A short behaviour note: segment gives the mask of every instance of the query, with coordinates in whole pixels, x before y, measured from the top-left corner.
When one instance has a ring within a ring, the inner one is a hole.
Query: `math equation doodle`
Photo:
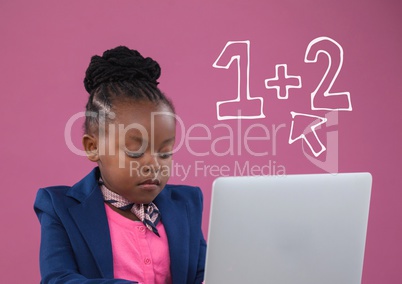
[[[235,62],[237,67],[237,95],[234,99],[217,101],[216,106],[217,120],[240,119],[259,119],[267,117],[264,113],[263,106],[264,101],[262,97],[253,97],[250,93],[250,40],[244,40],[242,41],[228,41],[218,57],[212,66],[215,68],[229,69]],[[317,63],[318,61],[326,63],[326,69],[315,89],[310,94],[310,107],[312,111],[326,110],[331,112],[346,111],[352,111],[351,97],[349,92],[336,92],[332,91],[333,86],[342,68],[344,55],[342,46],[334,40],[325,36],[314,39],[309,43],[305,52],[304,61],[307,64]],[[320,140],[316,132],[316,128],[327,122],[326,118],[311,114],[292,111],[290,113],[292,118],[288,143],[292,144],[296,141],[300,140],[305,142],[315,157],[317,157],[326,151],[326,147]],[[298,75],[288,75],[288,64],[275,64],[275,77],[265,79],[263,83],[266,89],[272,89],[276,90],[277,99],[286,100],[289,98],[290,89],[298,88],[302,88],[302,77]],[[315,119],[319,122],[313,126],[308,131],[314,135],[305,136],[302,132],[296,135],[293,132],[299,122],[301,117]],[[318,149],[314,149],[313,144],[318,145]],[[316,141],[309,141],[309,137]]]

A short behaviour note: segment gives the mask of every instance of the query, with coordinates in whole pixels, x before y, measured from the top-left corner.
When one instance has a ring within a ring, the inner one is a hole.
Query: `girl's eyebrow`
[[[147,139],[144,140],[143,138],[138,136],[132,135],[131,135],[128,137],[132,140],[141,144],[145,141],[147,142]],[[172,137],[167,139],[162,142],[161,145],[165,145],[171,143],[175,141],[175,136]]]
[[[162,142],[161,145],[163,145],[171,143],[175,141],[175,136],[172,137],[167,139]]]
[[[144,140],[142,137],[131,135],[129,135],[129,138],[134,141],[142,144]]]

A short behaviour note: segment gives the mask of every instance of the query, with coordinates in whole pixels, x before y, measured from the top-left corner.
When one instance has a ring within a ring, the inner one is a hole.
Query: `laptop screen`
[[[372,178],[369,173],[348,173],[346,174],[320,174],[277,176],[245,177],[221,177],[214,181],[210,216],[205,284],[240,283],[307,284],[357,284],[361,282]]]

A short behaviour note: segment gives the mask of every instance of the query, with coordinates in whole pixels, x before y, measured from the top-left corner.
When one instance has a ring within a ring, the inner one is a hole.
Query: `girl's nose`
[[[160,169],[160,164],[159,164],[157,155],[150,153],[149,154],[145,154],[145,158],[144,165],[146,171],[149,172],[158,173]]]

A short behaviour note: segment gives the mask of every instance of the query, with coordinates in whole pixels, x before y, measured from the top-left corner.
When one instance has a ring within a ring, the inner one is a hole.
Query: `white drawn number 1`
[[[221,68],[228,69],[232,65],[233,61],[237,62],[237,77],[238,82],[237,87],[237,96],[235,99],[224,101],[219,101],[216,103],[218,120],[237,119],[252,119],[265,118],[263,111],[263,98],[259,97],[251,97],[250,93],[249,82],[250,60],[250,41],[246,40],[247,41],[229,41],[223,49],[221,53],[213,64],[213,68]],[[251,102],[253,100],[252,107],[256,106],[255,102],[259,103],[259,114],[251,115],[241,115],[241,113],[221,114],[221,106],[227,104],[238,105],[237,111],[246,110],[249,103],[251,108]],[[242,45],[246,47],[245,54],[240,54],[234,49],[235,45]],[[234,53],[230,58],[229,62],[222,60],[222,55],[231,55],[229,54]],[[241,79],[244,75],[246,79],[245,87],[241,85]],[[242,58],[247,61],[242,61]]]

